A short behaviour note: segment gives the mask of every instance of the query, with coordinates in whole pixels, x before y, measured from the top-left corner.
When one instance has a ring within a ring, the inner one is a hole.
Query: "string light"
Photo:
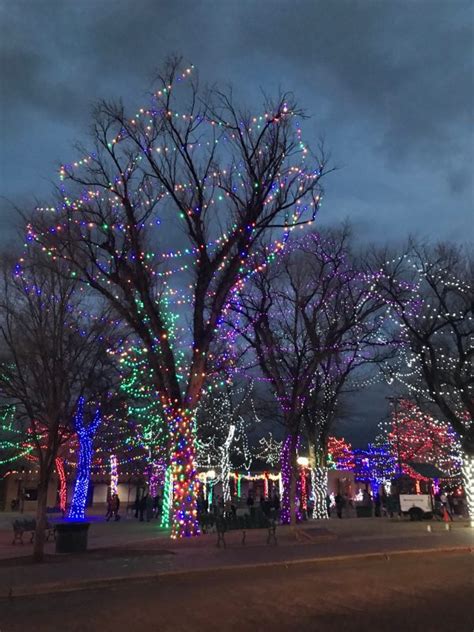
[[[112,497],[118,493],[118,481],[119,479],[118,472],[117,457],[113,453],[110,457],[110,493]]]
[[[85,509],[89,487],[94,437],[101,420],[100,412],[97,410],[91,423],[87,427],[84,423],[84,398],[80,398],[78,403],[77,410],[74,420],[75,431],[79,440],[79,458],[73,497],[70,508],[68,518],[75,521],[81,521],[85,519]]]
[[[172,466],[173,492],[173,538],[199,534],[196,513],[196,405],[203,393],[211,359],[210,347],[229,312],[232,297],[236,297],[252,274],[272,261],[283,249],[291,232],[312,223],[321,204],[322,190],[319,182],[325,170],[324,160],[315,160],[303,139],[298,112],[289,101],[276,104],[274,111],[265,111],[247,120],[235,120],[235,111],[223,108],[219,115],[193,111],[181,111],[175,96],[180,85],[194,89],[188,80],[193,68],[177,68],[173,78],[160,86],[149,105],[138,110],[134,116],[110,116],[110,122],[97,149],[60,168],[61,203],[41,207],[27,231],[26,244],[38,244],[52,260],[65,256],[62,242],[71,234],[78,249],[88,243],[98,246],[91,254],[97,264],[86,272],[70,257],[71,271],[85,286],[103,293],[121,314],[128,309],[126,320],[140,337],[141,350],[152,359],[145,364],[154,371],[150,379],[160,404],[156,428],[162,428],[169,440],[152,441],[144,424],[137,422],[144,445],[147,441],[153,462],[155,446],[172,446],[171,453],[163,456]],[[159,253],[144,245],[162,242],[153,231],[164,231],[166,209],[174,207],[191,237],[188,247]],[[263,262],[251,254],[264,230],[277,236]],[[197,279],[202,279],[206,260],[210,263],[211,278],[204,285],[204,294],[197,297],[195,284],[181,281],[194,268]],[[195,340],[190,339],[187,326],[178,322],[182,306],[191,306],[196,312]],[[163,175],[170,160],[182,163],[181,180],[170,182]],[[253,166],[267,164],[268,175],[255,180]],[[114,175],[102,168],[110,156],[119,167]],[[212,241],[206,234],[222,224],[226,226]],[[146,279],[146,292],[134,282],[139,275]],[[258,149],[249,155],[242,146],[242,141]],[[203,220],[216,212],[214,226]],[[195,168],[189,169],[189,161],[196,153]],[[266,160],[275,151],[281,159]],[[197,220],[205,230],[194,231]],[[208,157],[209,169],[201,169]],[[220,467],[229,468],[223,460]]]
[[[56,471],[58,476],[59,482],[59,505],[60,511],[64,514],[66,510],[67,494],[67,489],[66,476],[64,466],[64,460],[60,457],[56,457],[55,461]]]

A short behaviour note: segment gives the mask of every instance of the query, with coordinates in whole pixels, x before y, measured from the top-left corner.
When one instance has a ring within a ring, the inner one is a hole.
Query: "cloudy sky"
[[[131,107],[145,103],[154,73],[168,54],[179,53],[196,66],[203,81],[232,83],[239,98],[258,108],[261,88],[268,92],[291,89],[311,117],[306,125],[305,139],[315,144],[322,135],[339,169],[327,179],[321,222],[330,223],[349,217],[361,237],[370,240],[403,239],[409,232],[435,239],[472,240],[473,187],[473,32],[474,2],[463,0],[332,1],[303,0],[69,0],[0,0],[1,99],[0,144],[0,239],[5,243],[13,224],[12,203],[24,206],[46,198],[56,177],[56,165],[74,158],[73,142],[86,138],[93,102],[100,98],[122,97]]]

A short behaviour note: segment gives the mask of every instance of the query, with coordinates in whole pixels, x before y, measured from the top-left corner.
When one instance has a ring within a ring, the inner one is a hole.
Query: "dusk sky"
[[[472,240],[473,164],[473,28],[474,4],[470,1],[346,1],[206,0],[199,2],[184,0],[0,0],[2,83],[0,177],[1,181],[0,236],[5,243],[12,229],[14,215],[11,205],[33,206],[35,199],[46,201],[60,163],[75,159],[74,141],[86,142],[91,109],[96,99],[121,97],[128,106],[146,105],[154,74],[169,54],[177,53],[196,66],[203,82],[232,83],[236,96],[259,113],[262,91],[292,90],[311,118],[305,123],[305,139],[314,146],[322,136],[338,170],[328,177],[320,221],[329,225],[347,217],[360,237],[371,241],[402,240],[410,233],[433,239]]]

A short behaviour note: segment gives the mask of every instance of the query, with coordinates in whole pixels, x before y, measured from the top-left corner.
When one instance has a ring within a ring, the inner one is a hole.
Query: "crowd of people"
[[[238,508],[235,499],[224,501],[223,495],[212,495],[211,499],[205,498],[202,492],[198,495],[197,504],[198,515],[200,519],[212,516],[215,518],[221,517],[232,518],[236,518]],[[255,497],[252,490],[250,490],[245,500],[248,512],[253,517],[258,507],[265,516],[278,516],[280,509],[280,500],[279,496],[276,492],[270,497],[259,496]]]
[[[162,500],[159,495],[153,496],[146,490],[137,490],[137,494],[134,502],[131,508],[135,518],[142,522],[149,522],[153,519],[157,518],[161,515],[162,509]],[[107,497],[107,509],[105,517],[107,522],[112,519],[116,521],[120,520],[120,516],[119,512],[120,506],[120,500],[117,493],[109,493]]]
[[[357,506],[366,508],[367,514],[377,517],[392,517],[400,512],[398,496],[394,494],[378,493],[373,497],[367,490],[362,490],[362,498],[358,501]],[[197,500],[197,509],[199,518],[214,517],[236,517],[238,508],[235,499],[225,501],[222,495],[216,495],[206,499],[202,491]],[[162,510],[162,499],[159,495],[153,496],[145,489],[137,490],[137,496],[131,508],[135,518],[142,522],[148,522],[161,516]],[[258,507],[265,516],[279,518],[281,504],[276,490],[270,498],[262,495],[255,497],[251,489],[245,500],[248,512],[253,517]],[[353,499],[345,492],[339,492],[331,499],[329,494],[326,498],[328,516],[336,515],[339,519],[353,517],[356,513],[356,506]],[[445,513],[451,522],[454,515],[460,513],[457,505],[459,501],[454,494],[443,491],[434,496],[434,516],[438,518],[445,518]],[[120,500],[117,493],[109,493],[107,499],[106,522],[112,520],[116,521],[120,520]],[[313,507],[309,499],[306,508],[300,507],[299,513],[305,519],[311,516]]]

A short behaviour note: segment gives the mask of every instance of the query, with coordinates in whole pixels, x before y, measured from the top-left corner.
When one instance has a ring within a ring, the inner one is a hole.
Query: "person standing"
[[[148,493],[146,492],[145,492],[139,502],[139,521],[142,522],[144,521],[144,516],[147,506]]]
[[[344,506],[344,500],[343,496],[339,493],[335,496],[335,500],[337,516],[340,519],[342,519],[342,515]]]
[[[154,518],[158,518],[160,513],[160,497],[158,493],[154,498],[153,501],[153,516]]]
[[[443,507],[443,511],[446,512],[447,515],[450,521],[453,521],[453,518],[450,509],[448,497],[445,491],[443,491],[440,497],[440,501],[441,501]]]
[[[134,510],[134,514],[135,518],[138,518],[139,516],[140,504],[140,491],[138,488],[137,491],[135,501],[133,506]]]
[[[153,499],[151,495],[147,493],[146,500],[146,522],[150,522],[153,517]]]
[[[115,521],[119,521],[120,519],[119,511],[120,505],[120,501],[119,497],[117,493],[116,493],[112,495],[111,508],[111,515],[113,515]]]
[[[377,517],[381,517],[381,498],[379,493],[377,493],[375,497],[375,501],[374,505],[375,507],[375,516]]]
[[[109,490],[107,494],[107,509],[105,517],[106,521],[108,522],[112,516],[112,495]]]
[[[326,494],[325,502],[326,504],[327,515],[330,519],[331,515],[331,499],[329,495],[330,494]]]

